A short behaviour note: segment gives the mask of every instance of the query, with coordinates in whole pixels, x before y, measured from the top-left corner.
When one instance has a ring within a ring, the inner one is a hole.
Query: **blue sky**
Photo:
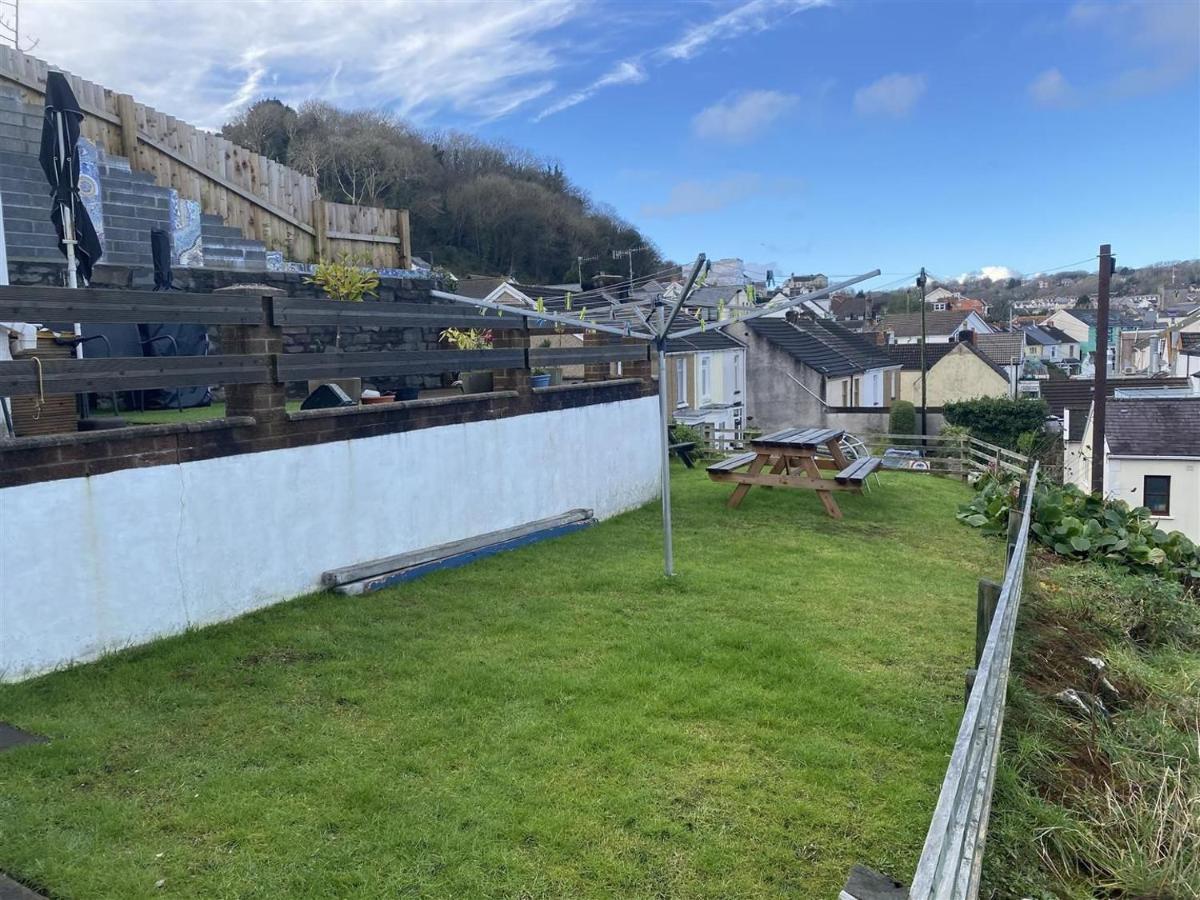
[[[879,285],[923,266],[944,277],[997,266],[1029,274],[1087,258],[1108,241],[1124,265],[1200,255],[1200,7],[1194,0],[1094,3],[747,0],[647,4],[544,0],[526,2],[166,3],[33,0],[22,7],[26,32],[42,40],[34,54],[198,124],[217,125],[246,100],[269,93],[294,104],[315,96],[344,105],[391,108],[427,128],[461,128],[559,160],[571,178],[640,227],[676,260],[704,252],[777,264],[778,270],[852,273],[880,267]],[[147,20],[174,37],[151,50],[138,35]],[[64,35],[55,23],[65,11],[82,24]]]

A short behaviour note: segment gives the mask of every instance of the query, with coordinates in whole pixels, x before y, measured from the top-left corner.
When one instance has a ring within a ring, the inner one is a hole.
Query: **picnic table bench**
[[[674,426],[668,426],[668,433],[669,442],[668,447],[668,453],[675,453],[688,469],[694,468],[694,459],[692,454],[696,447],[696,441],[679,441],[675,435]]]
[[[882,459],[871,456],[848,460],[841,445],[845,430],[814,428],[790,428],[762,436],[750,442],[751,452],[735,455],[707,467],[709,478],[716,482],[730,482],[736,485],[727,505],[735,509],[753,486],[798,488],[816,491],[827,513],[833,518],[842,519],[842,513],[833,496],[834,491],[862,492],[866,479],[880,467]],[[823,477],[822,470],[834,471],[833,479]]]

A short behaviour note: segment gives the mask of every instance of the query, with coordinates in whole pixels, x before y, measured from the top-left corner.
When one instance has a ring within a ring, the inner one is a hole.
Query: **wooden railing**
[[[1036,462],[1023,489],[1022,509],[1011,519],[1008,560],[1002,585],[984,621],[982,647],[977,648],[977,666],[966,707],[910,891],[909,900],[975,900],[979,893],[980,879],[1005,708],[1006,690],[1019,608],[1022,597],[1033,499],[1039,475]],[[988,593],[981,584],[981,599]]]
[[[209,356],[40,359],[34,354],[18,360],[0,362],[0,395],[9,397],[141,390],[155,387],[254,384],[363,376],[395,376],[479,370],[530,369],[534,367],[649,360],[649,344],[613,343],[563,348],[529,348],[527,318],[486,316],[456,305],[369,302],[351,303],[272,296],[172,293],[39,287],[0,286],[0,321],[102,324],[161,322],[235,326],[375,326],[405,328],[484,327],[499,333],[521,333],[520,345],[481,350],[435,350],[308,353],[223,354]]]
[[[222,216],[226,224],[297,261],[310,262],[347,252],[366,256],[375,267],[408,268],[412,263],[408,211],[328,202],[320,197],[316,179],[236,144],[215,133],[204,131],[136,101],[131,97],[65,72],[85,113],[81,133],[108,153],[127,157],[133,170],[152,174],[160,187],[176,189],[182,197],[200,202],[203,212]],[[0,82],[16,88],[27,103],[42,104],[48,63],[10,47],[0,46]]]

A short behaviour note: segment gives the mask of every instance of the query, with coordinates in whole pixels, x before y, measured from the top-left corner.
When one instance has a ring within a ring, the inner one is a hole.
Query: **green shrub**
[[[947,424],[966,427],[975,438],[1012,450],[1017,450],[1024,434],[1032,434],[1025,439],[1027,447],[1037,442],[1042,434],[1047,413],[1046,403],[1039,399],[981,398],[946,404],[943,409]]]
[[[1060,486],[1039,482],[1032,508],[1031,538],[1061,556],[1110,562],[1132,572],[1164,575],[1190,583],[1200,584],[1200,549],[1180,531],[1164,532],[1154,524],[1146,507],[1131,507],[1122,500],[1106,500],[1098,494],[1086,494],[1073,485]],[[979,481],[974,499],[959,510],[958,519],[966,524],[999,534],[1006,531],[1008,511],[1017,503],[1020,482],[1013,476],[986,474]]]
[[[889,432],[894,435],[915,435],[917,431],[916,411],[914,405],[910,401],[897,400],[891,407],[889,417]],[[905,442],[897,440],[895,444],[900,445]]]

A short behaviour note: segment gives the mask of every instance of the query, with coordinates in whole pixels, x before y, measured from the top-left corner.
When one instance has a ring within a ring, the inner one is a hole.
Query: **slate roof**
[[[1041,399],[1046,400],[1049,414],[1061,418],[1064,408],[1072,408],[1074,418],[1077,411],[1082,410],[1085,416],[1092,403],[1094,388],[1094,379],[1048,379],[1040,382]],[[1188,386],[1188,378],[1110,378],[1106,382],[1108,395],[1111,396],[1117,388],[1178,387]]]
[[[1110,308],[1109,317],[1109,326],[1132,329],[1147,327],[1153,327],[1153,317],[1148,322],[1146,318]],[[1097,320],[1097,311],[1093,309],[1082,309],[1073,308],[1060,311],[1069,314],[1084,324],[1094,327]]]
[[[1078,343],[1078,341],[1053,325],[1042,324],[1025,326],[1024,331],[1029,343],[1044,346]]]
[[[1112,400],[1106,406],[1105,436],[1111,456],[1179,456],[1200,458],[1200,398],[1158,399]]]
[[[666,341],[666,353],[704,352],[741,349],[745,346],[718,327],[711,327],[704,331],[693,335]],[[700,321],[681,311],[676,318],[671,330],[680,331],[700,325]]]
[[[704,286],[694,289],[688,297],[686,305],[691,308],[717,308],[721,300],[728,306],[734,298],[743,288],[731,285],[717,285],[715,286]]]
[[[921,343],[887,345],[885,349],[888,355],[894,362],[899,363],[904,370],[920,370],[920,359]],[[954,348],[957,344],[948,342],[940,342],[926,344],[926,366],[931,368]]]
[[[510,279],[503,277],[477,276],[466,276],[458,280],[453,292],[463,296],[475,299],[484,299],[502,284],[508,283]]]
[[[1000,366],[1008,366],[1013,365],[1012,359],[1020,361],[1024,360],[1025,342],[1025,334],[1021,331],[1013,332],[981,333],[974,336],[975,346],[991,361]]]
[[[926,311],[926,333],[931,336],[951,335],[959,329],[972,311],[946,311]],[[921,313],[888,314],[882,319],[881,328],[886,331],[891,331],[898,337],[921,337]]]
[[[745,326],[805,365],[825,375],[836,376],[865,372],[870,369],[897,365],[881,347],[829,320],[823,319],[799,319],[795,324],[779,318],[763,317],[744,322]]]

